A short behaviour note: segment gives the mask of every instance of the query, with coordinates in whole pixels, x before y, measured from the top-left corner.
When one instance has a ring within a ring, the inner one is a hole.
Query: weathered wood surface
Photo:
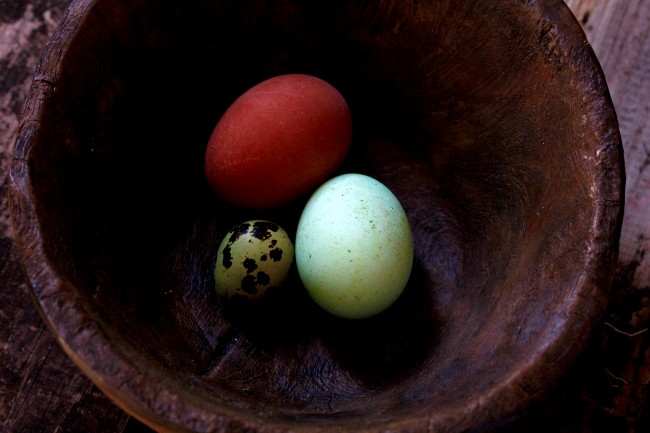
[[[588,349],[565,380],[553,391],[546,402],[532,409],[528,417],[506,429],[510,432],[650,432],[650,406],[647,394],[650,372],[650,258],[645,253],[650,242],[650,117],[650,4],[639,0],[566,0],[582,24],[602,64],[619,117],[626,155],[627,175],[627,205],[621,245],[620,264],[610,306]],[[21,105],[30,83],[31,74],[43,45],[61,18],[66,0],[21,0],[0,3],[0,189],[0,392],[0,432],[140,432],[148,430],[127,416],[96,389],[64,355],[34,309],[23,281],[12,240],[7,207],[7,169]]]
[[[130,418],[116,407],[84,377],[62,351],[34,308],[25,285],[12,239],[7,202],[8,166],[22,102],[31,82],[31,77],[41,49],[60,20],[67,0],[50,0],[24,1],[0,1],[0,297],[0,431],[9,433],[56,432],[114,432],[123,430]]]
[[[619,119],[625,154],[627,176],[626,207],[621,240],[618,269],[609,306],[601,325],[597,329],[589,347],[565,380],[541,407],[536,409],[527,419],[512,428],[512,432],[576,432],[587,433],[650,432],[650,401],[648,394],[650,375],[650,254],[646,254],[650,243],[650,2],[639,0],[565,0],[581,23],[602,65]]]

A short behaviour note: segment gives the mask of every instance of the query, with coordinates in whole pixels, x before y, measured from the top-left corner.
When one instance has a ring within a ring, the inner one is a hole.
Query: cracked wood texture
[[[526,417],[501,430],[510,433],[540,432],[644,432],[650,430],[650,400],[646,397],[650,378],[650,264],[650,255],[645,254],[650,241],[650,125],[647,120],[650,112],[650,3],[639,0],[566,0],[567,4],[581,23],[603,67],[619,118],[627,169],[626,209],[621,242],[619,265],[609,306],[587,349],[563,381],[554,388],[546,400],[532,408]],[[125,414],[96,389],[65,356],[33,307],[21,273],[12,237],[7,206],[7,185],[8,167],[22,102],[29,87],[32,73],[43,45],[61,18],[67,2],[59,0],[0,1],[0,192],[0,287],[2,299],[0,306],[0,431],[11,433],[24,432],[146,432],[150,430]]]

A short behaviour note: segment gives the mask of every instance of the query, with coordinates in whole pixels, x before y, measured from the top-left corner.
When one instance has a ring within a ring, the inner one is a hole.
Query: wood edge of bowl
[[[595,68],[599,79],[601,104],[607,108],[600,113],[603,124],[611,130],[610,138],[601,144],[599,165],[609,176],[603,175],[599,190],[603,195],[595,198],[601,211],[592,224],[595,238],[600,239],[590,253],[587,276],[577,292],[594,292],[598,300],[592,306],[592,313],[587,316],[572,310],[570,317],[575,323],[571,329],[565,328],[564,333],[532,361],[516,371],[503,383],[486,396],[479,397],[468,406],[453,408],[443,413],[396,423],[410,429],[419,427],[463,425],[489,417],[502,418],[508,414],[522,411],[527,405],[526,399],[540,399],[546,392],[534,384],[548,379],[535,379],[531,366],[552,359],[555,366],[560,358],[565,371],[586,345],[589,336],[570,334],[574,328],[591,329],[603,314],[608,294],[603,289],[610,286],[613,276],[611,270],[615,263],[622,220],[624,193],[624,166],[622,162],[622,146],[616,116],[600,65],[587,42],[583,49],[587,50],[592,61],[583,68]],[[32,288],[31,292],[40,313],[68,355],[94,383],[119,406],[149,426],[160,431],[178,431],[179,425],[169,423],[156,409],[140,404],[133,389],[115,386],[103,380],[101,374],[85,359],[79,356],[80,350],[74,337],[71,345],[59,336],[64,335],[55,323],[51,323],[40,295],[41,288],[32,284],[44,276],[43,271],[31,264],[46,259],[38,248],[41,238],[35,207],[30,198],[28,158],[31,144],[38,133],[38,118],[56,88],[56,66],[65,54],[66,49],[80,25],[87,10],[95,4],[97,0],[73,0],[61,25],[45,49],[42,59],[52,56],[58,59],[57,63],[40,62],[20,122],[17,142],[10,169],[9,204],[14,234],[22,259],[23,269]],[[585,39],[582,30],[565,4],[559,20],[563,32]],[[514,406],[492,408],[491,403],[513,393],[520,397]],[[252,427],[259,431],[276,431],[275,427],[238,420],[241,429]],[[570,339],[580,350],[567,351],[562,345]],[[111,341],[98,329],[95,336],[100,338],[102,344],[111,345]],[[564,3],[552,0],[540,0],[538,4]],[[28,249],[31,253],[38,252],[36,256],[26,257]],[[56,284],[63,284],[62,280],[56,275]],[[568,25],[569,18],[576,22]],[[585,322],[587,326],[577,326]],[[48,271],[54,273],[48,265]]]

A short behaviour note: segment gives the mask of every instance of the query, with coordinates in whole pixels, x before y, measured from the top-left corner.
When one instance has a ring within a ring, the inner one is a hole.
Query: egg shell
[[[288,276],[294,258],[294,247],[286,231],[276,224],[265,220],[252,220],[240,224],[231,229],[220,244],[214,270],[215,283],[217,294],[223,297],[228,298],[239,296],[252,300],[262,299],[270,288],[282,285]]]
[[[239,206],[250,208],[266,208],[287,203],[319,185],[342,163],[348,151],[352,137],[352,119],[346,100],[333,86],[319,78],[302,74],[289,74],[271,78],[255,86],[240,96],[225,112],[214,129],[207,146],[205,156],[205,172],[208,183],[222,198]]]
[[[361,174],[346,174],[334,178],[324,184],[312,195],[301,214],[296,235],[296,263],[300,278],[312,299],[324,309],[337,316],[353,319],[365,318],[375,315],[389,307],[402,293],[408,281],[413,263],[413,241],[408,219],[400,203],[390,190],[377,180]]]

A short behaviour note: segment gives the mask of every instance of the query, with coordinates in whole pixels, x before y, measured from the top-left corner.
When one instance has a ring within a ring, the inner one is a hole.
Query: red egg
[[[316,77],[300,74],[290,74],[275,77],[262,82],[241,95],[227,110],[217,124],[208,142],[205,157],[205,171],[208,183],[222,198],[239,206],[253,208],[265,208],[284,204],[302,195],[323,182],[343,161],[348,151],[352,135],[352,123],[349,108],[343,96],[332,85]]]

